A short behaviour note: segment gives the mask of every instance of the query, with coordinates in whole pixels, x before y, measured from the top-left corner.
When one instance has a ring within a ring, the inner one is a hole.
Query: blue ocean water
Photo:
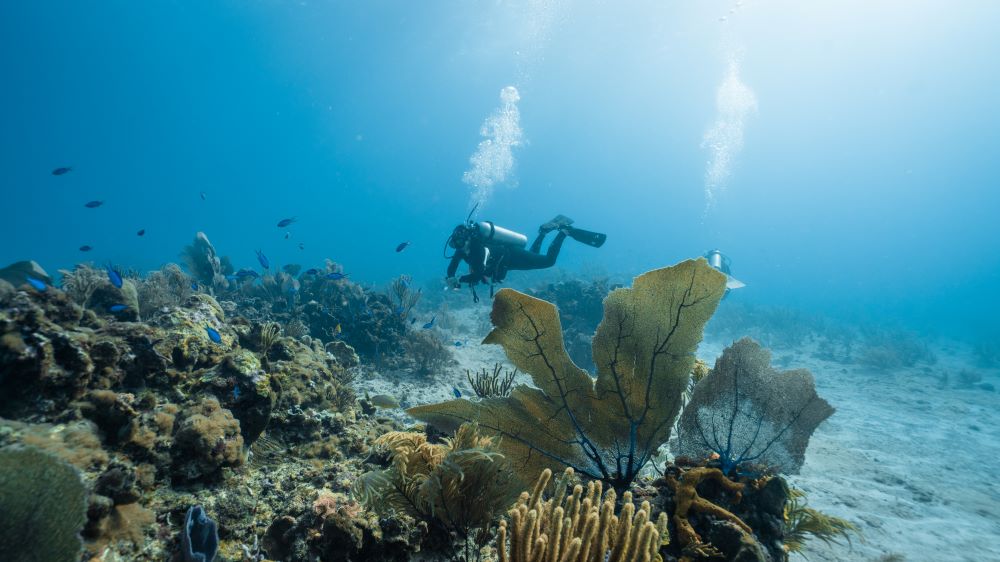
[[[325,257],[343,264],[354,280],[379,285],[404,272],[424,283],[444,278],[443,242],[478,199],[477,217],[528,233],[559,212],[609,237],[602,249],[567,243],[558,265],[569,272],[603,271],[620,279],[719,247],[733,259],[734,275],[749,285],[731,299],[788,306],[819,313],[904,325],[925,334],[979,340],[1000,335],[1000,195],[998,80],[995,65],[1000,4],[982,1],[792,3],[772,1],[598,3],[545,0],[502,2],[119,2],[6,2],[0,8],[0,165],[3,205],[0,263],[32,258],[51,272],[85,260],[150,270],[171,262],[200,230],[238,267],[255,267],[258,248],[276,263],[320,264]],[[506,284],[519,289],[528,277],[514,273]],[[286,232],[275,225],[285,217],[298,218]],[[63,176],[49,173],[60,165],[73,168]],[[413,242],[403,253],[393,252],[401,241]]]

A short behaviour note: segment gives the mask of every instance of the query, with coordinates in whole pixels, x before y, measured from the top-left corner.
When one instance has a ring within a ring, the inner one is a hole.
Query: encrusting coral
[[[497,548],[500,562],[647,562],[663,560],[658,553],[663,538],[667,538],[667,515],[662,512],[655,523],[651,521],[651,506],[644,501],[637,511],[629,491],[623,494],[620,510],[615,515],[617,496],[613,488],[604,493],[602,483],[598,481],[590,481],[585,488],[577,484],[568,495],[566,491],[574,473],[572,468],[567,468],[555,486],[553,494],[546,501],[543,497],[552,475],[551,469],[543,470],[531,493],[523,492],[514,507],[509,511],[510,525],[505,520],[501,521],[497,535]]]
[[[816,394],[813,376],[805,369],[779,372],[770,367],[770,353],[750,338],[743,338],[725,350],[710,373],[698,383],[680,418],[677,445],[677,455],[698,459],[716,456],[723,472],[728,475],[742,464],[761,465],[772,471],[795,473],[802,464],[810,436],[819,424],[834,412],[833,408]]]
[[[477,421],[482,429],[502,436],[501,449],[514,463],[520,475],[535,474],[546,468],[574,468],[576,472],[624,491],[669,436],[694,364],[694,352],[702,337],[702,330],[724,294],[726,277],[699,258],[637,276],[632,287],[616,289],[605,300],[605,315],[593,339],[593,353],[598,372],[596,381],[571,361],[565,350],[559,319],[554,305],[509,289],[502,289],[495,297],[491,318],[495,328],[483,342],[501,344],[514,366],[531,376],[535,386],[518,385],[509,397],[472,402],[461,399],[408,409],[409,414],[448,432],[466,421]]]

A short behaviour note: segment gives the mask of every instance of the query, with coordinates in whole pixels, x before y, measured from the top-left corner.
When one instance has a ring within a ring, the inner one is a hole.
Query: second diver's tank
[[[728,275],[731,275],[730,261],[719,249],[713,249],[706,253],[704,257],[706,258],[710,266]]]
[[[491,221],[479,221],[471,224],[483,241],[487,244],[501,245],[524,248],[527,244],[527,236],[496,225]]]

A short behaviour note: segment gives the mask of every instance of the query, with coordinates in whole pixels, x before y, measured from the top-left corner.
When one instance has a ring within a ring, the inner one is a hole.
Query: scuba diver
[[[729,294],[730,290],[742,288],[746,286],[744,283],[736,279],[731,276],[731,260],[718,249],[712,249],[703,256],[708,261],[709,265],[726,275],[727,280],[724,298]]]
[[[458,289],[463,284],[468,284],[472,290],[474,302],[480,301],[474,287],[480,283],[489,283],[493,297],[493,285],[503,281],[510,270],[528,270],[548,268],[555,264],[564,241],[568,237],[593,247],[601,247],[606,240],[606,235],[572,227],[573,220],[562,215],[558,216],[539,227],[538,235],[527,250],[527,236],[496,225],[490,221],[470,221],[456,226],[446,244],[455,250],[448,267],[446,282],[450,288]],[[557,231],[545,254],[541,254],[541,246],[546,234]],[[462,260],[469,264],[470,272],[456,279],[455,275]]]

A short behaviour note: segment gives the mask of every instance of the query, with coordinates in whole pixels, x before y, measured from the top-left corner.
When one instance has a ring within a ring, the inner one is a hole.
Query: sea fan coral
[[[680,419],[677,446],[677,455],[700,459],[716,455],[725,475],[745,463],[764,465],[771,469],[787,473],[796,473],[801,466],[810,436],[819,424],[834,412],[833,408],[816,394],[813,376],[805,369],[779,372],[770,367],[770,353],[750,338],[743,338],[725,350],[712,371],[696,385],[692,396]]]
[[[596,381],[571,361],[565,350],[559,318],[553,304],[504,288],[495,297],[491,319],[496,327],[483,342],[501,344],[515,367],[531,375],[535,386],[518,385],[509,397],[490,399],[474,403],[463,399],[409,409],[413,416],[446,430],[466,421],[477,421],[483,429],[502,436],[501,449],[513,460],[520,474],[535,474],[546,468],[574,468],[579,474],[606,482],[623,492],[669,436],[694,364],[694,354],[703,329],[724,294],[726,278],[700,258],[643,274],[635,279],[633,287],[616,289],[605,300],[605,315],[593,339],[593,355],[599,372]]]

